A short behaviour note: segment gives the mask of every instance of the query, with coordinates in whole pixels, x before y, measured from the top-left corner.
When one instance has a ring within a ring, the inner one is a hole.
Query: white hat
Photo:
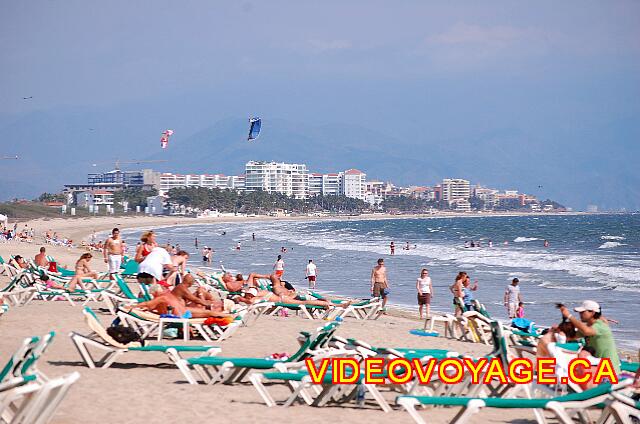
[[[248,288],[245,293],[250,294],[254,296],[257,296],[258,294],[258,290],[255,288]]]
[[[600,306],[597,302],[590,300],[585,300],[580,307],[573,308],[576,312],[580,312],[587,311],[600,312],[601,311]]]

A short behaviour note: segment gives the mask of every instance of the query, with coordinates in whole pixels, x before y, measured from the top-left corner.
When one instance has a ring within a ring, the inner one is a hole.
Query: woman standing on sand
[[[67,289],[71,292],[75,291],[75,287],[79,284],[82,286],[82,279],[86,278],[97,279],[98,275],[96,271],[92,271],[90,267],[89,268],[89,263],[93,257],[91,253],[83,253],[79,259],[76,263],[75,268],[75,275],[71,280]]]
[[[423,307],[426,306],[426,317],[430,317],[430,304],[433,293],[432,283],[428,270],[425,268],[421,270],[420,276],[417,280],[416,284],[418,304],[419,306],[420,319],[423,320]]]
[[[155,237],[155,233],[152,231],[147,231],[142,234],[140,239],[142,243],[137,247],[134,260],[140,264],[148,254],[152,251],[154,247],[158,246]]]

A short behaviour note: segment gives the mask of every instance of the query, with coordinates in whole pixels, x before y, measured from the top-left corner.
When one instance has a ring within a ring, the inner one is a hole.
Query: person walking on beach
[[[518,278],[513,278],[511,283],[506,289],[504,295],[504,306],[506,307],[509,319],[517,318],[517,312],[520,302],[522,301],[520,291]]]
[[[595,350],[595,356],[602,358],[609,358],[616,373],[620,373],[620,368],[621,364],[613,336],[609,326],[602,316],[602,311],[600,305],[596,302],[592,300],[585,300],[580,306],[573,309],[580,314],[580,319],[575,318],[566,306],[560,304],[558,306],[564,318],[572,323],[577,330],[577,337],[586,337],[586,346],[592,346]]]
[[[275,263],[273,267],[275,276],[279,279],[281,278],[284,273],[284,262],[281,255],[278,255]]]
[[[423,307],[426,307],[426,317],[430,317],[430,305],[431,299],[433,295],[433,290],[432,283],[428,270],[425,268],[421,270],[420,278],[419,276],[416,283],[417,295],[419,308],[420,320],[424,319],[423,314]]]
[[[199,238],[195,237],[195,248],[198,248],[198,239]]]
[[[109,279],[114,280],[114,274],[119,273],[121,262],[122,264],[123,248],[123,241],[120,237],[120,232],[118,228],[113,228],[111,235],[105,242],[103,250],[104,262],[108,264]]]
[[[390,255],[395,255],[395,245],[393,241],[390,244]]]
[[[312,259],[309,259],[308,265],[306,267],[305,274],[309,284],[309,288],[314,289],[315,289],[316,285],[317,270],[317,266],[314,264]]]
[[[252,233],[252,241],[255,241],[256,240],[255,233]]]
[[[380,258],[377,262],[377,265],[372,269],[371,276],[371,292],[374,297],[380,297],[382,300],[382,311],[385,311],[387,301],[389,292],[389,286],[386,272],[386,268],[384,265],[384,259]]]

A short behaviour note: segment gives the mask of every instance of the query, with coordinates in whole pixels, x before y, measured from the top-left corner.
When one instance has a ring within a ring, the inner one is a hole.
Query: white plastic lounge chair
[[[83,360],[89,368],[96,368],[96,366],[103,368],[108,368],[121,355],[129,351],[154,352],[161,352],[166,353],[173,362],[183,359],[179,353],[190,352],[195,352],[209,356],[217,355],[221,350],[219,347],[209,346],[197,346],[149,345],[143,346],[138,342],[133,342],[126,345],[119,343],[110,336],[94,312],[90,309],[85,307],[83,311],[86,322],[93,333],[87,336],[79,334],[74,332],[70,333],[71,339]],[[97,360],[93,358],[88,348],[90,346],[106,352],[103,357]]]
[[[376,386],[372,384],[364,384],[364,375],[361,375],[355,383],[346,385],[344,384],[337,385],[332,383],[332,375],[328,372],[324,377],[322,383],[318,385],[314,384],[308,373],[301,370],[299,371],[259,373],[255,373],[250,376],[250,380],[269,408],[278,405],[267,389],[264,383],[268,381],[282,381],[286,382],[291,390],[291,394],[282,405],[285,407],[290,406],[299,399],[303,400],[307,405],[323,406],[332,401],[340,401],[351,400],[355,391],[359,390],[360,385],[365,391],[369,392],[380,408],[385,412],[390,412],[391,408]]]
[[[536,410],[543,409],[552,412],[559,421],[564,424],[575,424],[571,416],[574,412],[593,407],[612,398],[612,394],[631,384],[631,380],[627,380],[616,385],[604,384],[584,392],[549,398],[522,399],[518,398],[485,398],[449,397],[399,396],[395,402],[406,410],[417,424],[427,424],[416,408],[418,406],[449,406],[461,408],[458,414],[452,419],[451,424],[460,424],[472,421],[472,417],[485,407],[505,409],[532,409]],[[544,420],[539,414],[538,423],[544,424]]]
[[[221,382],[230,383],[242,381],[252,370],[268,370],[273,369],[278,365],[296,364],[299,368],[298,363],[318,352],[324,352],[329,341],[339,324],[335,321],[318,328],[313,335],[306,334],[303,343],[298,350],[286,360],[257,358],[246,358],[219,357],[215,358],[195,357],[177,361],[177,366],[190,384],[198,384],[198,378],[206,384],[213,384]]]
[[[46,424],[49,421],[56,410],[65,397],[72,385],[79,379],[80,375],[77,371],[65,376],[56,378],[41,384],[39,383],[33,383],[25,384],[2,393],[0,396],[0,417],[4,422],[13,423]]]

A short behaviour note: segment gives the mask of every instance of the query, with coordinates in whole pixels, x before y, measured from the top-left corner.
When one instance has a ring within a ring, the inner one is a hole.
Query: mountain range
[[[0,200],[15,198],[32,198],[43,192],[58,192],[64,184],[86,182],[86,173],[111,170],[113,160],[168,160],[164,163],[122,166],[126,169],[150,168],[168,172],[241,174],[248,160],[271,160],[306,164],[311,172],[333,172],[354,168],[365,171],[370,179],[379,179],[401,185],[432,185],[447,177],[462,178],[494,188],[513,189],[551,199],[578,209],[594,204],[606,209],[640,209],[640,177],[634,170],[633,157],[640,157],[640,143],[629,143],[628,140],[640,140],[640,125],[635,119],[625,118],[568,132],[555,131],[553,137],[543,136],[545,132],[509,127],[459,136],[440,137],[421,124],[409,125],[394,133],[354,121],[336,122],[303,122],[282,118],[264,119],[261,137],[256,141],[246,142],[247,117],[226,117],[207,123],[187,117],[176,123],[168,149],[160,150],[161,123],[172,120],[151,111],[141,113],[135,108],[92,109],[69,108],[53,111],[35,111],[20,116],[0,117],[0,155],[18,155],[20,160],[0,160]]]

